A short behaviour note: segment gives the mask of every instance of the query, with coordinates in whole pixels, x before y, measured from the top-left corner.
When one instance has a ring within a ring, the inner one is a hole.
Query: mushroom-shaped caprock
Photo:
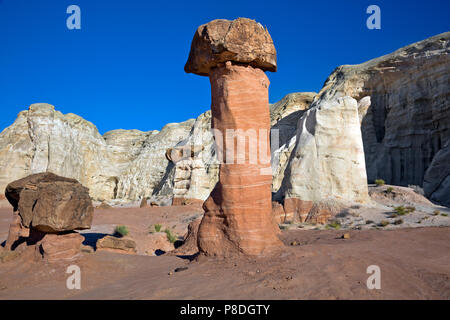
[[[253,20],[246,18],[239,18],[232,21],[221,19],[214,20],[206,24],[200,26],[197,30],[192,41],[190,54],[184,69],[188,73],[192,73],[204,76],[208,76],[211,69],[228,61],[238,64],[244,64],[267,71],[276,72],[277,68],[276,55],[276,51],[271,37],[268,31],[259,23]]]

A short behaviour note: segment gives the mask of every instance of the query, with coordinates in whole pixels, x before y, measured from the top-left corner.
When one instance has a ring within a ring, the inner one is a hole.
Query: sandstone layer
[[[405,186],[412,185],[423,186],[428,197],[443,204],[449,204],[449,174],[450,162],[448,158],[448,143],[450,135],[449,70],[450,66],[449,53],[450,31],[402,48],[392,53],[358,65],[346,65],[338,67],[329,77],[315,100],[331,101],[348,96],[355,98],[358,104],[367,170],[368,181],[372,182],[376,179],[383,179],[389,184]]]
[[[347,96],[335,101],[319,100],[303,115],[299,122],[295,147],[286,170],[283,188],[285,199],[296,198],[305,201],[318,202],[328,199],[333,199],[361,203],[369,202],[364,154],[356,100]]]
[[[295,93],[286,95],[282,100],[270,106],[271,122],[271,163],[273,179],[272,184],[272,192],[276,192],[280,189],[284,176],[286,167],[295,144],[296,138],[297,124],[298,120],[310,106],[316,94],[313,92],[303,92],[301,93]]]
[[[450,125],[448,95],[448,51],[449,33],[447,32],[400,49],[393,53],[358,65],[345,65],[338,68],[330,75],[319,95],[304,93],[290,94],[270,107],[272,129],[279,128],[279,144],[274,143],[273,136],[271,146],[277,145],[278,149],[272,150],[273,191],[275,200],[282,201],[285,197],[285,189],[281,188],[291,153],[297,145],[296,129],[298,120],[303,116],[312,99],[326,103],[333,103],[347,95],[357,101],[363,141],[367,176],[369,184],[379,177],[392,185],[418,185],[423,187],[428,198],[448,206],[450,186],[448,153]],[[163,199],[157,203],[171,203],[174,196],[179,203],[187,199],[205,200],[218,181],[218,162],[211,131],[211,114],[209,110],[197,118],[178,124],[169,124],[160,131],[116,130],[101,135],[93,124],[73,114],[62,115],[49,104],[32,104],[28,110],[20,113],[14,123],[0,134],[0,197],[8,183],[35,173],[50,171],[59,175],[76,179],[89,188],[92,199],[111,203],[137,201],[143,198]],[[187,161],[172,162],[165,157],[167,149],[187,146],[192,147],[203,146],[203,150]]]
[[[238,254],[261,255],[272,252],[282,245],[276,234],[277,227],[272,218],[271,197],[272,171],[270,165],[270,119],[268,95],[269,80],[263,71],[276,71],[276,52],[269,34],[261,25],[252,20],[240,18],[233,21],[215,20],[199,28],[194,37],[185,71],[209,76],[211,87],[211,123],[219,164],[219,180],[203,206],[205,213],[199,227],[197,241],[200,253],[207,255],[224,257]]]
[[[6,170],[0,170],[0,190],[4,190],[8,183],[35,173],[50,171],[56,174],[76,179],[88,188],[92,199],[100,201],[109,201],[113,200],[121,202],[137,201],[143,198],[166,198],[206,200],[218,180],[218,165],[213,137],[211,131],[211,110],[201,114],[195,121],[191,120],[178,124],[169,124],[160,131],[143,132],[138,130],[113,130],[101,136],[91,123],[74,115],[63,115],[48,104],[33,104],[28,111],[21,112],[13,124],[0,133],[0,165]],[[270,106],[272,128],[279,130],[280,142],[272,145],[280,145],[280,150],[274,150],[273,162],[274,172],[274,191],[279,189],[287,160],[292,149],[283,145],[284,141],[295,135],[296,119],[308,105],[314,94],[306,93],[294,93],[287,96],[277,103]],[[172,161],[166,157],[167,150],[173,148],[195,148],[202,145],[202,150],[193,157]],[[34,128],[47,124],[53,134],[49,135],[43,131]],[[48,148],[36,148],[35,141],[44,141]],[[36,117],[37,112],[42,116]]]
[[[211,111],[207,111],[197,118],[187,138],[179,142],[174,148],[169,148],[170,152],[179,153],[173,157],[168,158],[170,162],[163,178],[153,194],[158,197],[174,197],[173,203],[181,203],[186,200],[206,200],[219,179],[219,163],[217,157],[217,148],[211,130]],[[284,172],[294,145],[298,118],[308,109],[316,93],[301,92],[286,95],[283,99],[276,103],[270,105],[271,133],[271,162],[273,178],[272,185],[272,192],[278,191],[284,176]],[[185,154],[190,156],[182,157],[182,150],[186,150]],[[196,150],[192,154],[189,150]]]
[[[210,78],[212,94],[212,127],[223,136],[216,136],[216,142],[223,138],[223,145],[218,147],[223,162],[220,166],[219,181],[204,205],[205,215],[200,225],[198,233],[198,243],[200,251],[208,255],[226,256],[241,253],[253,255],[259,255],[267,253],[280,246],[280,242],[276,235],[276,226],[273,222],[271,215],[271,188],[272,180],[270,164],[270,142],[269,137],[270,119],[268,105],[268,91],[269,81],[263,71],[249,66],[241,66],[228,63],[224,67],[216,68],[211,71]],[[241,139],[248,130],[254,130],[254,140],[249,139],[248,146],[243,150],[239,148],[239,143],[235,143],[235,137],[230,138],[226,136],[229,129],[234,130],[241,130]],[[251,162],[254,155],[258,155],[255,162]],[[252,146],[259,148],[252,150]]]
[[[115,199],[129,201],[138,200],[144,197],[150,197],[163,178],[169,162],[165,157],[166,150],[187,138],[194,122],[193,118],[185,122],[168,124],[160,131],[118,130],[110,131],[101,136],[93,124],[74,114],[62,114],[49,104],[41,103],[31,105],[28,110],[20,113],[14,123],[0,134],[0,191],[10,182],[36,173],[47,172],[78,180],[81,184],[89,188],[91,197],[100,201]]]
[[[73,260],[81,255],[81,248],[84,237],[78,233],[74,232],[73,233],[61,234],[47,234],[36,244],[35,249],[36,257],[45,261],[52,263],[68,260]]]
[[[124,238],[119,238],[112,236],[107,236],[102,238],[97,241],[96,246],[97,251],[106,251],[119,253],[130,254],[136,254],[137,250],[136,249],[136,243],[132,239]]]

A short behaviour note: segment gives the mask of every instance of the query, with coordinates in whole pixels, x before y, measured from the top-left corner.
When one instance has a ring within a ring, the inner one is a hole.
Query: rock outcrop
[[[167,157],[174,165],[174,171],[172,179],[173,183],[173,187],[172,191],[173,195],[173,200],[172,204],[176,205],[185,203],[187,201],[201,200],[201,202],[208,197],[211,190],[210,179],[207,172],[207,168],[205,163],[199,155],[203,150],[203,145],[188,145],[179,146],[167,150]]]
[[[270,119],[268,97],[269,81],[263,70],[268,70],[265,57],[259,53],[276,52],[267,30],[253,20],[241,18],[227,24],[216,20],[200,28],[194,36],[190,56],[184,70],[201,75],[209,75],[212,94],[211,112],[212,116],[212,126],[220,164],[218,182],[203,206],[205,213],[198,231],[198,244],[200,252],[206,255],[223,257],[237,254],[260,255],[269,253],[282,245],[276,234],[276,226],[273,222],[271,211],[271,188],[272,178],[270,164]],[[229,25],[230,31],[225,36],[227,44],[217,47],[214,41],[216,35],[222,36],[223,25]],[[246,61],[248,52],[254,52],[259,59]],[[236,48],[235,54],[227,55],[229,47]],[[276,59],[272,56],[273,69],[276,70]],[[199,41],[198,36],[206,34],[210,35]]]
[[[138,199],[142,197],[151,197],[154,193],[167,171],[169,164],[166,154],[167,149],[173,147],[179,142],[186,139],[195,121],[196,120],[192,119],[181,123],[172,123],[168,124],[159,132],[148,137],[145,142],[139,154],[118,177],[117,191],[116,198],[121,199]]]
[[[176,150],[177,156],[173,158],[168,158],[171,163],[159,185],[155,190],[154,194],[159,197],[174,197],[174,203],[179,203],[187,199],[200,200],[206,200],[219,179],[219,165],[216,147],[211,130],[211,111],[207,111],[197,118],[188,137],[169,150]],[[298,119],[308,108],[316,93],[290,93],[278,102],[270,105],[271,131],[271,149],[272,153],[271,164],[273,173],[272,192],[276,192],[280,188],[286,166],[295,143],[295,138]],[[196,150],[189,158],[190,150]],[[201,151],[198,146],[202,146]],[[182,151],[184,150],[185,158]]]
[[[218,165],[214,143],[211,131],[211,111],[201,114],[197,119],[178,124],[170,124],[160,131],[143,132],[138,130],[113,130],[100,136],[94,125],[83,119],[74,115],[63,115],[48,104],[33,104],[28,111],[21,112],[14,124],[4,130],[0,135],[0,165],[6,170],[0,170],[0,190],[4,190],[8,183],[35,173],[50,171],[56,174],[76,179],[89,188],[91,197],[99,201],[137,201],[146,197],[206,200],[218,180]],[[286,96],[279,102],[270,106],[272,126],[279,130],[280,141],[280,149],[275,151],[273,158],[275,191],[279,189],[286,163],[292,148],[282,145],[287,138],[295,135],[296,119],[307,106],[314,94],[308,93],[294,93]],[[203,150],[187,161],[172,161],[166,158],[167,149],[193,147],[202,146]],[[44,131],[31,129],[39,126],[44,122],[55,134],[49,135]],[[47,141],[48,148],[35,148],[35,141]],[[37,165],[43,159],[47,159],[45,164]],[[63,153],[61,146],[68,146]],[[76,166],[72,168],[72,162],[77,162]],[[175,164],[179,162],[178,169]]]
[[[84,187],[76,180],[58,176],[52,173],[39,173],[10,183],[6,189],[6,197],[14,209],[13,220],[10,227],[5,249],[19,253],[28,248],[34,248],[35,256],[48,262],[57,262],[63,260],[72,260],[81,255],[81,248],[84,237],[74,230],[90,229],[93,217],[93,208],[88,189]]]
[[[270,107],[272,129],[279,129],[279,139],[272,135],[272,154],[271,161],[273,174],[272,189],[275,200],[281,201],[287,196],[282,186],[291,157],[291,153],[298,144],[296,132],[298,120],[303,116],[313,100],[316,107],[319,103],[336,104],[339,99],[347,96],[356,100],[363,141],[367,176],[369,183],[380,177],[390,184],[422,186],[428,198],[448,206],[450,182],[448,160],[449,148],[450,116],[448,98],[449,36],[447,32],[400,49],[393,53],[358,65],[345,65],[337,68],[329,77],[319,94],[309,93],[290,94]],[[0,194],[9,182],[34,174],[47,171],[78,180],[89,189],[93,200],[123,202],[138,201],[144,197],[162,204],[181,203],[186,200],[205,200],[218,181],[219,170],[214,142],[211,131],[211,112],[207,111],[198,117],[179,124],[169,124],[160,131],[116,130],[100,135],[93,124],[73,114],[64,115],[47,104],[32,104],[28,110],[20,113],[14,123],[0,134]],[[190,60],[201,73],[207,72],[232,56],[240,63],[271,69],[275,66],[274,51],[270,47],[270,36],[266,31],[255,37],[234,45],[233,42],[240,29],[245,33],[263,29],[257,24],[245,28],[243,19],[234,22],[219,20],[212,26],[203,25],[196,34],[197,40],[205,48],[192,52]],[[169,148],[195,148],[202,145],[203,150],[189,159],[173,162],[165,157]],[[256,52],[246,51],[251,43],[262,45]]]
[[[198,245],[198,230],[202,219],[198,219],[193,221],[188,225],[188,230],[184,237],[183,236],[184,240],[182,246],[170,252],[169,255],[193,255],[198,253],[199,252]]]
[[[330,199],[361,203],[369,202],[364,154],[356,100],[350,97],[343,97],[335,101],[323,100],[317,100],[305,114],[301,117],[297,130],[296,144],[285,173],[282,189],[285,197],[285,203],[290,197],[314,203]],[[310,208],[304,208],[300,214],[308,214]]]
[[[445,146],[437,152],[425,173],[424,177],[423,188],[426,196],[432,200],[440,203],[450,208],[450,139],[447,139]]]
[[[444,204],[449,202],[449,176],[448,143],[450,135],[449,70],[450,66],[449,53],[450,31],[402,48],[392,53],[358,65],[346,65],[338,67],[329,77],[324,86],[314,100],[331,101],[348,96],[354,98],[358,103],[368,180],[372,182],[376,179],[383,179],[389,184],[406,186],[411,185],[423,186],[428,197]]]
[[[120,238],[112,236],[107,236],[98,240],[96,244],[97,251],[106,251],[125,254],[136,254],[137,252],[136,248],[136,244],[134,240],[127,238]]]
[[[84,240],[84,237],[78,233],[72,232],[73,233],[61,234],[46,234],[41,241],[36,244],[35,249],[37,258],[41,258],[48,262],[52,263],[67,260],[73,260],[81,255],[81,247]]]
[[[63,115],[48,104],[41,103],[31,105],[28,111],[21,112],[13,125],[5,129],[0,135],[0,190],[4,189],[8,183],[35,173],[50,172],[66,177],[75,179],[90,189],[92,199],[101,201],[116,199],[130,201],[152,196],[155,187],[159,184],[165,173],[169,162],[165,157],[166,150],[187,138],[194,122],[194,119],[178,124],[168,124],[160,131],[143,132],[138,130],[114,130],[101,136],[93,124],[73,114]]]
[[[282,100],[270,106],[271,124],[271,149],[272,153],[271,160],[272,173],[273,177],[272,186],[272,192],[276,193],[281,186],[286,168],[296,140],[296,133],[298,120],[310,106],[316,94],[312,92],[304,92],[300,93],[294,93],[286,95]]]
[[[6,189],[6,196],[9,201],[21,218],[22,225],[27,228],[32,228],[41,232],[50,233],[54,233],[77,230],[89,229],[91,225],[93,217],[93,208],[88,189],[84,187],[76,180],[57,176],[51,173],[42,173],[29,176],[9,184]]]
[[[154,195],[158,197],[173,197],[173,203],[181,203],[185,200],[191,199],[204,201],[208,197],[218,180],[218,164],[215,152],[214,142],[211,130],[211,111],[207,111],[199,116],[196,120],[188,136],[174,147],[167,150],[166,158],[170,161],[163,178],[155,189]]]
[[[5,248],[8,250],[14,251],[16,247],[26,240],[25,239],[29,237],[29,229],[24,227],[21,222],[21,219],[17,212],[13,212],[12,220],[9,228],[8,235],[8,236],[5,243]]]

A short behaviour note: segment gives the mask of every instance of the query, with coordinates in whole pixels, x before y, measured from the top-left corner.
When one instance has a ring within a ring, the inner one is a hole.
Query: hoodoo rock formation
[[[80,254],[81,247],[84,237],[74,230],[90,229],[93,217],[93,208],[88,189],[73,179],[62,177],[47,172],[29,176],[11,183],[7,187],[5,191],[6,197],[14,209],[13,221],[10,227],[8,238],[5,247],[9,250],[22,250],[27,246],[34,246],[37,257],[42,258],[50,262],[66,259],[71,259]]]
[[[168,149],[166,153],[166,158],[174,164],[173,183],[173,196],[172,205],[181,205],[194,203],[199,203],[200,206],[203,202],[201,199],[205,199],[209,196],[210,190],[210,185],[208,176],[205,165],[199,155],[203,150],[203,145],[195,146],[197,145],[191,146],[187,145]]]
[[[234,21],[222,20],[215,20],[199,27],[194,37],[188,61],[184,71],[202,75],[209,75],[212,93],[211,109],[212,113],[211,126],[213,130],[219,159],[223,159],[219,171],[219,181],[204,204],[205,214],[198,231],[198,245],[201,253],[212,256],[226,256],[239,254],[260,255],[268,253],[281,246],[271,214],[271,190],[272,178],[270,164],[270,120],[268,94],[269,81],[264,71],[276,71],[276,52],[270,35],[263,26],[250,19],[240,18]]]
[[[21,217],[23,226],[27,228],[32,228],[42,232],[53,233],[77,230],[89,229],[91,225],[93,217],[93,208],[88,189],[84,187],[76,180],[58,176],[52,173],[40,173],[13,182],[8,185],[5,192],[8,200]]]

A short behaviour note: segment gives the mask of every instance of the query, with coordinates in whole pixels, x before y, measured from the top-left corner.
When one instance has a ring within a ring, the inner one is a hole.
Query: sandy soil
[[[27,251],[18,259],[0,264],[0,299],[254,299],[450,299],[450,227],[439,227],[397,228],[390,230],[367,229],[359,230],[308,230],[293,227],[280,233],[286,247],[274,256],[261,259],[235,259],[220,261],[203,257],[192,260],[185,257],[137,255],[128,255],[106,252],[98,252],[84,255],[76,261],[54,264],[47,264],[32,260],[33,252]],[[201,214],[201,208],[192,206],[178,207],[128,208],[96,210],[92,231],[88,231],[87,238],[91,240],[99,235],[112,232],[115,225],[122,224],[128,225],[132,234],[144,235],[149,225],[159,223],[172,228],[180,235],[186,232],[187,223]],[[81,290],[68,290],[66,286],[66,267],[76,263],[81,269]],[[378,265],[381,270],[381,290],[369,290],[365,284],[369,276],[366,272],[368,265]],[[0,209],[0,242],[6,238],[11,216],[11,209]],[[350,232],[350,239],[341,239],[342,234]],[[179,272],[173,271],[181,266],[189,269]]]

